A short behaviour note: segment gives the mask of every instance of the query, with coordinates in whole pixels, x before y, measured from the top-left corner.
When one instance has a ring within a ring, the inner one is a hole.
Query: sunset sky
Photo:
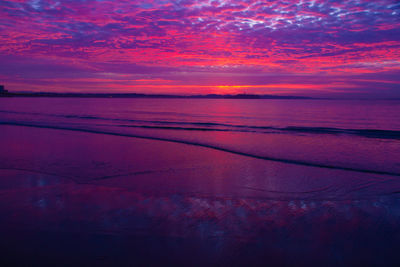
[[[126,92],[182,94],[241,93],[343,97],[354,97],[389,98],[400,97],[400,2],[395,0],[359,1],[316,0],[292,1],[222,0],[208,1],[184,0],[180,1],[72,0],[63,1],[41,0],[0,0],[0,83],[11,91],[86,92]]]

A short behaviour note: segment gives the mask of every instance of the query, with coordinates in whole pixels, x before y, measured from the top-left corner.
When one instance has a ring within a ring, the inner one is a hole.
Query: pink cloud
[[[237,69],[244,70],[239,74],[247,77],[245,84],[258,83],[259,76],[270,77],[284,74],[292,79],[289,84],[298,84],[287,88],[294,94],[301,89],[305,93],[316,94],[301,77],[305,75],[315,78],[313,84],[328,92],[328,88],[315,82],[320,77],[341,77],[348,86],[342,86],[343,90],[351,90],[356,87],[369,93],[376,84],[359,83],[349,77],[399,71],[400,59],[400,4],[393,0],[369,1],[269,1],[264,3],[250,0],[220,1],[75,1],[71,0],[60,2],[54,0],[30,1],[4,1],[0,10],[0,52],[4,67],[0,69],[3,82],[16,91],[35,86],[35,90],[78,90],[80,83],[91,84],[86,90],[105,88],[116,91],[137,90],[145,93],[149,87],[128,87],[122,85],[118,75],[125,74],[132,75],[132,81],[145,81],[165,92],[172,92],[169,86],[175,84],[181,86],[182,92],[191,93],[196,84],[205,94],[218,80],[220,87],[231,81],[239,82]],[[384,89],[392,92],[394,96],[400,96],[397,79],[384,81],[373,93],[377,95]],[[161,87],[160,80],[168,80],[168,86]],[[60,87],[52,86],[50,82],[44,83],[50,79]],[[269,87],[263,87],[266,94]],[[249,87],[249,91],[257,89]]]

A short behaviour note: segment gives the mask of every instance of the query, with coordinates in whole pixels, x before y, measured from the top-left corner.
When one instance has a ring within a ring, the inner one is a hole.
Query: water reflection
[[[30,188],[21,188],[17,190],[2,190],[0,197],[0,208],[2,216],[0,227],[7,237],[13,230],[43,233],[53,233],[62,239],[66,239],[70,233],[82,233],[85,237],[77,238],[89,246],[99,246],[92,238],[97,235],[116,236],[120,238],[120,246],[130,246],[129,240],[138,238],[148,240],[142,249],[152,251],[152,247],[163,240],[162,250],[173,251],[178,258],[173,257],[168,260],[187,262],[200,260],[201,253],[193,258],[180,254],[180,250],[188,249],[187,244],[192,251],[199,252],[204,244],[209,244],[206,256],[209,263],[224,263],[265,262],[295,264],[299,259],[301,263],[323,263],[327,261],[333,264],[365,263],[376,264],[383,262],[394,263],[400,259],[392,253],[394,248],[399,248],[397,241],[400,236],[400,199],[395,196],[386,196],[365,200],[328,201],[308,200],[277,200],[242,198],[188,196],[179,194],[164,196],[151,195],[124,189],[92,185],[79,185],[68,183],[59,185],[50,184],[43,186],[34,183]],[[129,261],[143,260],[156,263],[156,259],[144,259],[139,255]],[[69,254],[72,248],[65,246],[61,254]],[[42,242],[54,242],[44,234]],[[176,245],[176,240],[182,240],[180,245]],[[118,255],[127,260],[128,255]],[[42,179],[40,175],[36,175],[38,180]],[[15,247],[15,252],[19,251],[19,247]],[[21,242],[20,247],[26,246]]]

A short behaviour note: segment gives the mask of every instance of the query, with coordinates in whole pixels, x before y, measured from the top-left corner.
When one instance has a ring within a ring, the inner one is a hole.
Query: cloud
[[[190,73],[200,86],[206,79],[211,86],[217,81],[228,81],[227,73],[231,73],[230,81],[237,81],[236,75],[241,71],[247,72],[248,84],[256,83],[260,72],[269,77],[274,76],[279,77],[283,73],[300,83],[302,75],[335,77],[341,74],[343,79],[363,73],[379,73],[399,70],[400,54],[400,4],[393,0],[365,1],[324,1],[320,0],[278,1],[232,0],[199,1],[193,0],[170,1],[164,0],[139,1],[51,0],[1,0],[0,19],[0,52],[4,59],[3,63],[11,68],[0,68],[0,75],[8,77],[7,82],[11,82],[18,76],[18,84],[24,84],[24,78],[31,83],[46,76],[55,78],[67,76],[91,79],[100,73],[126,74],[156,78],[169,74],[177,84],[189,83]],[[395,96],[400,96],[398,85],[385,83]],[[353,83],[361,89],[374,87],[372,83]],[[199,78],[198,72],[209,74],[210,79]],[[114,90],[128,90],[123,88],[116,85]],[[377,95],[382,89],[376,90]]]

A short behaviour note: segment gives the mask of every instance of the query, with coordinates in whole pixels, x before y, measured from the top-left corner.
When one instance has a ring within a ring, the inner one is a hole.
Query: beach
[[[265,263],[291,265],[322,264],[326,265],[369,264],[394,264],[400,260],[395,252],[398,247],[400,211],[396,188],[400,188],[400,182],[391,176],[328,169],[269,161],[188,144],[94,133],[20,126],[1,125],[0,138],[0,208],[2,240],[3,262],[10,264],[39,263],[69,265],[83,263],[100,265],[123,264],[233,265]]]

